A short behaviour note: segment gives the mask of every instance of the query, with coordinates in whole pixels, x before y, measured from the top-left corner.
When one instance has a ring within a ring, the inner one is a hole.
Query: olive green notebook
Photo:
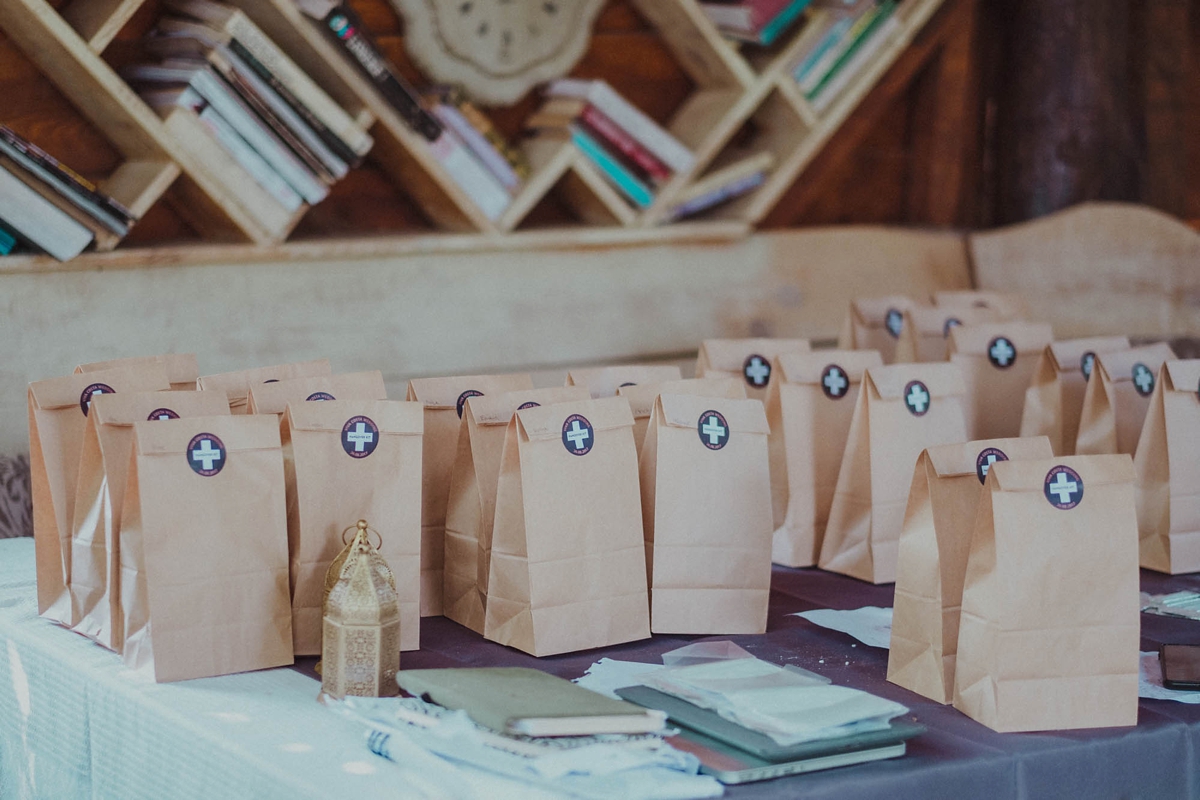
[[[402,670],[397,675],[397,681],[404,691],[450,709],[463,709],[476,723],[500,732],[533,736],[575,736],[617,733],[632,734],[655,732],[665,728],[665,713],[607,697],[537,669],[519,668],[465,668],[456,669]]]

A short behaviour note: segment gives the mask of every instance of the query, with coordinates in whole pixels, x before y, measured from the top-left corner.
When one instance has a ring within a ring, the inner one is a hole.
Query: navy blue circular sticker
[[[743,363],[743,374],[747,383],[752,387],[761,388],[767,386],[771,373],[771,366],[768,360],[759,354],[751,354]]]
[[[730,436],[729,426],[725,418],[718,412],[714,410],[707,410],[700,415],[697,425],[697,429],[701,440],[705,447],[711,450],[720,450],[728,443]]]
[[[955,317],[949,317],[944,321],[943,328],[943,334],[944,338],[949,338],[951,329],[955,327],[960,326],[963,324],[961,320]]]
[[[331,401],[336,399],[332,394],[325,392],[316,392],[307,396],[306,401]]]
[[[885,325],[886,329],[891,336],[898,339],[903,329],[903,316],[901,311],[895,308],[889,308],[885,317]]]
[[[988,358],[992,365],[999,369],[1007,369],[1015,363],[1017,351],[1009,338],[1002,336],[998,336],[991,340],[988,346]]]
[[[928,412],[931,402],[931,396],[925,384],[917,379],[909,382],[905,387],[903,397],[904,404],[911,414],[918,417],[923,416]]]
[[[531,408],[540,407],[541,404],[534,401],[528,401],[518,406],[518,411],[527,409]]]
[[[171,409],[163,407],[154,410],[148,415],[147,420],[150,421],[159,421],[173,419],[179,419],[179,415]]]
[[[93,383],[86,387],[80,395],[80,407],[82,412],[86,417],[89,413],[91,400],[94,395],[115,393],[115,390],[109,385],[102,383]]]
[[[210,433],[200,433],[193,437],[189,442],[186,453],[188,463],[192,470],[203,477],[213,477],[221,471],[226,461],[226,449],[218,437]]]
[[[823,371],[821,377],[821,384],[824,394],[831,399],[841,399],[847,395],[849,386],[849,380],[844,370],[835,364],[830,364]]]
[[[1081,356],[1080,367],[1085,380],[1089,380],[1093,370],[1096,354],[1092,351],[1087,351]]]
[[[1047,499],[1054,507],[1063,510],[1069,510],[1078,506],[1082,499],[1084,492],[1084,484],[1078,473],[1065,465],[1054,466],[1047,474],[1044,483],[1044,492]]]
[[[621,384],[619,388],[622,388],[631,386],[635,386],[638,385],[634,382],[625,382]]]
[[[379,442],[379,428],[369,417],[358,415],[351,418],[344,424],[341,435],[341,440],[344,451],[353,458],[359,459],[368,457],[374,452]]]
[[[482,392],[475,390],[468,390],[461,393],[456,402],[456,406],[458,417],[461,418],[463,414],[466,402],[471,397],[483,396]]]
[[[999,461],[1007,461],[1008,457],[1004,452],[997,448],[989,447],[979,453],[976,464],[977,476],[981,484],[985,483],[991,465]]]
[[[1154,391],[1155,379],[1154,373],[1144,364],[1139,362],[1134,365],[1132,372],[1132,377],[1135,388],[1139,395],[1144,396],[1149,396]]]
[[[590,422],[583,415],[571,414],[564,422],[562,430],[562,441],[566,449],[573,455],[582,456],[590,452],[594,443],[594,431]]]

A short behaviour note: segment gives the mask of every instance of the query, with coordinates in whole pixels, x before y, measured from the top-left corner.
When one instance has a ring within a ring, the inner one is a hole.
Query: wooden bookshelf
[[[721,35],[694,0],[630,0],[657,32],[695,88],[666,123],[666,128],[696,154],[696,164],[659,187],[652,207],[640,211],[626,202],[571,143],[530,141],[527,150],[534,171],[502,216],[490,221],[434,158],[428,143],[411,129],[325,35],[288,0],[228,0],[241,9],[323,89],[369,131],[376,142],[370,157],[439,229],[455,235],[470,234],[494,247],[501,237],[513,235],[551,191],[572,209],[580,224],[552,232],[559,243],[591,240],[590,228],[645,229],[649,235],[677,226],[665,222],[677,199],[714,167],[729,166],[735,141],[738,154],[772,153],[775,164],[762,187],[707,214],[698,224],[736,237],[760,222],[885,73],[944,0],[903,0],[896,11],[899,27],[822,114],[805,101],[789,70],[814,33],[813,10],[772,48],[742,47]],[[235,240],[262,246],[284,242],[305,211],[267,221],[242,194],[228,191],[229,180],[209,158],[197,158],[198,142],[181,143],[198,133],[173,116],[163,120],[142,102],[101,56],[120,30],[137,12],[145,0],[71,0],[57,10],[45,0],[0,0],[0,27],[126,159],[101,185],[140,216],[163,199],[209,241]]]

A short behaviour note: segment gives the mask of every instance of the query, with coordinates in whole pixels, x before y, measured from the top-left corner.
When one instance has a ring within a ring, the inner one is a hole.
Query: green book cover
[[[13,233],[6,228],[3,224],[0,224],[0,256],[9,255],[16,247],[17,241]]]
[[[532,735],[583,735],[608,732],[638,733],[661,729],[664,715],[650,715],[640,706],[607,697],[540,670],[524,668],[474,668],[460,669],[401,670],[396,676],[400,687],[410,694],[428,699],[446,708],[464,710],[476,723],[500,732],[514,732]]]
[[[826,85],[831,82],[840,70],[850,61],[861,46],[870,38],[880,25],[888,19],[895,10],[896,4],[893,0],[884,0],[873,13],[873,17],[861,30],[850,47],[845,50],[816,86],[806,93],[807,99],[812,100],[819,95]]]
[[[621,164],[587,133],[572,125],[570,129],[573,143],[588,157],[621,192],[640,208],[649,208],[653,202],[653,194],[649,188]]]
[[[795,0],[760,30],[758,37],[758,43],[764,46],[769,46],[790,26],[811,3],[811,0]]]

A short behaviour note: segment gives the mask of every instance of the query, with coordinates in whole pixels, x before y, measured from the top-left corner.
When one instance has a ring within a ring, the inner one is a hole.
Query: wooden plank
[[[969,242],[976,280],[980,288],[1021,292],[1037,315],[1053,323],[1057,338],[1106,333],[1146,337],[1200,334],[1200,270],[1200,234],[1175,218],[1143,206],[1110,203],[1086,204],[1031,222],[971,236]]]
[[[107,179],[100,184],[100,189],[122,204],[132,212],[137,219],[145,215],[153,204],[157,202],[180,173],[180,168],[172,161],[126,161]]]
[[[563,177],[560,187],[561,192],[582,220],[594,225],[631,225],[637,220],[637,213],[617,191],[607,181],[585,156],[580,154],[575,157],[571,168]]]
[[[702,87],[726,86],[733,87],[748,87],[754,83],[756,75],[702,12],[695,0],[680,0],[674,3],[661,0],[631,0],[638,11],[654,25],[685,71]]]
[[[497,223],[497,227],[502,231],[508,232],[516,228],[526,216],[545,196],[570,168],[575,159],[575,149],[569,142],[538,138],[525,143],[524,149],[531,166],[531,174]]]
[[[79,34],[87,44],[90,50],[98,55],[102,53],[107,46],[142,5],[145,0],[74,0],[61,9],[61,15]]]

